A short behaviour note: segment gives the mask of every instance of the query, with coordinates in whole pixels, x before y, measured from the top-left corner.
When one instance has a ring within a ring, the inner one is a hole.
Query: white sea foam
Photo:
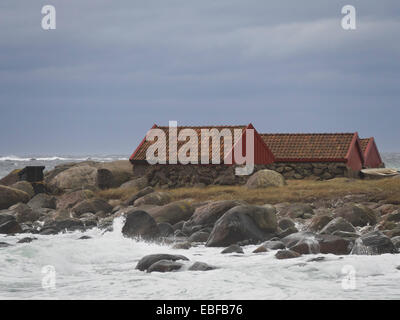
[[[342,256],[326,255],[325,261],[317,262],[307,262],[316,255],[305,255],[297,259],[279,260],[274,258],[274,252],[255,254],[251,253],[256,246],[244,247],[245,255],[232,254],[226,255],[220,254],[221,248],[208,248],[200,246],[185,250],[177,250],[165,245],[150,244],[125,238],[121,235],[122,220],[115,220],[114,231],[102,234],[100,230],[94,229],[85,233],[93,238],[88,240],[76,240],[84,234],[78,232],[60,235],[46,236],[35,235],[39,239],[30,243],[16,244],[17,238],[0,236],[0,241],[14,244],[14,246],[0,249],[0,298],[33,299],[37,298],[46,299],[351,299],[400,299],[400,271],[396,269],[400,262],[400,255],[362,256]],[[170,273],[146,273],[135,270],[136,263],[144,256],[155,253],[169,253],[186,255],[190,260],[181,271]],[[56,289],[42,289],[41,283],[43,275],[41,271],[44,265],[53,265],[56,271]],[[346,275],[342,273],[343,266],[352,265],[356,272],[356,287],[353,291],[343,289],[342,282]],[[186,270],[193,261],[201,261],[218,267],[218,269],[205,272]]]

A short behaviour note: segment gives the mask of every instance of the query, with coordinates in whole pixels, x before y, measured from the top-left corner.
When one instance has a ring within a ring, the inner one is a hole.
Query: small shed
[[[360,139],[361,146],[363,151],[364,159],[364,167],[367,168],[379,168],[384,167],[384,164],[381,157],[374,138],[370,137],[371,138]]]
[[[266,134],[261,134],[264,141],[270,149],[275,157],[275,162],[319,162],[330,163],[339,162],[344,164],[355,172],[360,171],[363,167],[363,155],[357,131],[354,133],[288,133]]]

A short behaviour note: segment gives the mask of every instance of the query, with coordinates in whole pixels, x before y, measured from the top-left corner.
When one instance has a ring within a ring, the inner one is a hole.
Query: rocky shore
[[[34,234],[47,235],[98,228],[106,232],[112,230],[114,218],[124,217],[122,232],[125,237],[167,244],[172,248],[184,250],[194,246],[221,247],[221,254],[243,254],[243,246],[254,244],[258,246],[253,255],[274,251],[276,259],[292,259],[309,254],[364,255],[397,254],[400,249],[400,205],[383,200],[371,200],[370,196],[358,193],[334,198],[315,198],[311,201],[253,204],[241,199],[198,201],[194,199],[175,199],[171,190],[154,188],[143,177],[133,179],[131,167],[124,161],[106,164],[87,162],[59,166],[45,174],[44,193],[35,194],[30,183],[17,180],[14,172],[0,181],[0,234],[21,235],[21,242],[35,241]],[[183,255],[169,255],[161,254],[143,257],[136,267],[140,270],[150,272],[178,271],[188,259]],[[261,170],[249,178],[242,191],[257,189],[267,192],[272,188],[287,188],[285,178],[275,171]],[[110,189],[130,194],[126,199],[112,200],[101,197],[99,191]],[[216,267],[198,261],[190,262],[190,270],[211,270]],[[0,248],[11,245],[2,241]]]

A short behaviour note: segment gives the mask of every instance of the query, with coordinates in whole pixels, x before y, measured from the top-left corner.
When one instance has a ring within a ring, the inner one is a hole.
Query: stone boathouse
[[[234,131],[241,130],[242,134],[237,143],[242,143],[242,150],[246,150],[246,129],[254,129],[254,172],[261,169],[270,169],[279,172],[287,179],[304,179],[325,180],[337,177],[358,177],[360,171],[364,168],[375,168],[384,166],[374,139],[360,139],[357,132],[351,133],[302,133],[298,134],[288,133],[260,133],[251,124],[247,125],[227,126],[180,126],[176,128],[178,134],[185,129],[193,129],[198,136],[198,145],[193,147],[198,149],[199,164],[168,164],[158,164],[150,165],[146,158],[147,149],[156,141],[147,141],[145,137],[130,157],[135,177],[146,176],[152,186],[178,187],[190,185],[225,185],[244,184],[249,177],[235,175],[235,164],[224,164],[224,139],[220,137],[220,145],[219,164],[205,164],[201,164],[200,157],[204,156],[200,144],[206,142],[210,145],[208,157],[211,163],[212,155],[212,145],[217,143],[207,136],[207,142],[201,135],[202,129],[230,130],[234,137]],[[151,129],[161,129],[165,133],[166,141],[169,141],[169,127],[154,125]],[[166,159],[170,159],[171,154],[167,142],[166,147]],[[189,141],[177,141],[178,148],[185,144]]]

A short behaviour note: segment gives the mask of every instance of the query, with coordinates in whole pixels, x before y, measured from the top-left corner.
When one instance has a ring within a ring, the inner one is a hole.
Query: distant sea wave
[[[0,178],[5,176],[14,169],[20,169],[30,165],[42,165],[46,167],[46,170],[51,170],[57,165],[70,162],[90,161],[95,161],[104,162],[120,160],[126,160],[130,157],[127,155],[111,155],[71,156],[23,156],[7,155],[5,156],[0,156]],[[383,160],[387,168],[394,168],[400,171],[400,153],[382,153]]]
[[[111,161],[122,160],[126,160],[130,157],[127,155],[109,155],[73,156],[19,156],[11,155],[1,156],[0,154],[0,178],[5,176],[12,171],[16,169],[21,169],[27,166],[44,166],[47,168],[44,170],[51,170],[56,166],[65,163],[87,161],[107,162]]]

